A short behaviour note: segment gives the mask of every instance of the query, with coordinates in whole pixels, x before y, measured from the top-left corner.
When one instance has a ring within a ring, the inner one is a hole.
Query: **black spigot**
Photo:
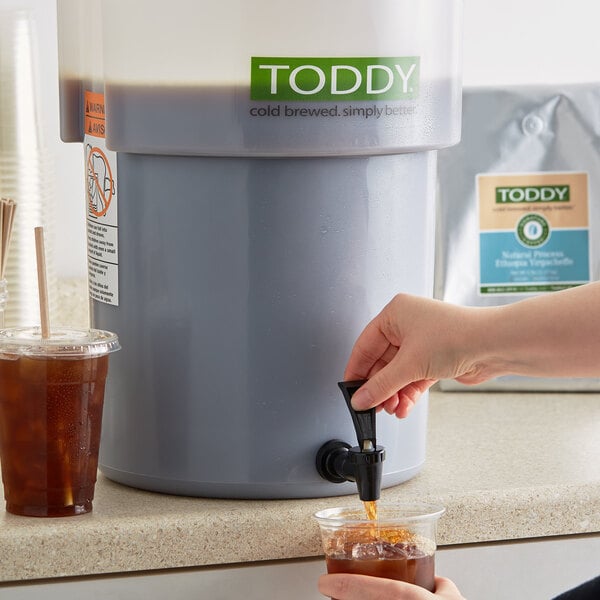
[[[352,418],[358,441],[358,446],[352,447],[345,442],[338,440],[331,440],[325,443],[318,451],[316,464],[318,472],[323,478],[335,483],[339,483],[347,481],[356,481],[359,495],[361,501],[373,501],[379,499],[385,452],[384,448],[376,445],[376,414],[374,408],[364,411],[356,411],[352,408],[351,401],[353,395],[365,381],[355,381],[341,382],[337,384],[342,391]]]

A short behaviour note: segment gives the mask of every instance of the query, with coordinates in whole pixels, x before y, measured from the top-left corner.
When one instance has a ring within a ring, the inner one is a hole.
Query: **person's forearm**
[[[510,374],[545,377],[600,377],[600,282],[532,298],[500,307],[491,308],[485,318],[481,320],[481,333],[483,344],[489,349],[485,363],[497,374]]]

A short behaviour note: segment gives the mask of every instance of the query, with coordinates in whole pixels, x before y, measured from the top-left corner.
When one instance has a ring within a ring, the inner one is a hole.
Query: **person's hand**
[[[436,589],[434,593],[415,585],[393,580],[361,575],[336,573],[321,576],[318,582],[319,593],[336,600],[465,600],[452,580],[440,577],[435,578]]]
[[[344,380],[369,379],[354,395],[352,403],[355,410],[364,410],[377,406],[400,418],[405,417],[420,395],[441,378],[455,378],[465,383],[478,383],[492,376],[492,372],[486,373],[482,363],[477,362],[482,341],[476,328],[481,309],[466,308],[439,301],[403,294],[399,294],[368,324],[355,343],[344,374]]]
[[[420,395],[439,379],[451,378],[465,384],[476,384],[498,376],[508,374],[539,377],[600,377],[600,368],[597,358],[600,352],[600,281],[541,295],[500,306],[466,307],[400,293],[368,324],[355,343],[344,374],[345,381],[369,379],[353,396],[352,405],[357,410],[379,407],[401,418],[406,416]]]

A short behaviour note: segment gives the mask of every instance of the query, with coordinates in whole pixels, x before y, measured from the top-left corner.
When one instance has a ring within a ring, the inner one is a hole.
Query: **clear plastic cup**
[[[27,516],[50,517],[77,515],[91,511],[96,479],[105,385],[108,369],[108,354],[121,348],[117,336],[107,331],[58,328],[52,330],[49,338],[43,339],[39,327],[0,329],[0,458],[7,512]]]
[[[377,519],[369,520],[363,507],[346,507],[326,509],[314,514],[319,524],[328,573],[353,573],[404,581],[434,591],[435,587],[435,561],[437,521],[446,509],[438,505],[417,503],[413,504],[382,504],[377,506]]]

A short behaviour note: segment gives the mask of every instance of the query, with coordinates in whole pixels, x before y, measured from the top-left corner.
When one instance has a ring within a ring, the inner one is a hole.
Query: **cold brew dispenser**
[[[353,427],[337,388],[353,343],[365,324],[399,291],[432,296],[436,149],[457,143],[460,133],[460,0],[312,0],[286,5],[270,0],[191,1],[103,0],[93,4],[59,0],[63,140],[83,142],[86,172],[89,285],[94,326],[118,332],[123,348],[112,364],[112,375],[106,394],[100,469],[112,480],[155,491],[213,497],[266,498],[316,497],[356,492],[354,483],[334,484],[321,478],[315,467],[315,454],[326,440],[353,438]],[[426,397],[406,420],[378,417],[378,439],[386,449],[382,487],[401,483],[416,474],[424,463],[427,410]],[[94,11],[95,34],[89,38],[90,11]]]

